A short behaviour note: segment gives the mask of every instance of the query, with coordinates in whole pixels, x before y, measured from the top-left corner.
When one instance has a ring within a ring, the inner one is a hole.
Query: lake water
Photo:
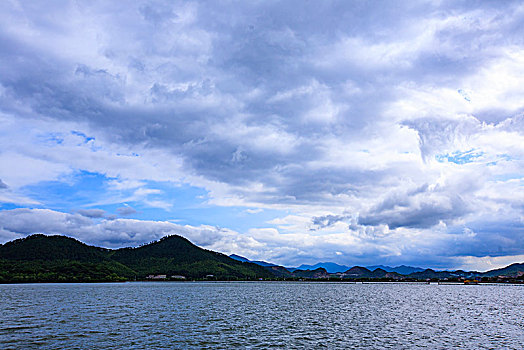
[[[312,283],[278,282],[232,282],[140,283],[112,284],[56,284],[0,285],[0,349],[139,349],[205,348],[216,349],[249,348],[403,349],[410,348],[447,349],[524,349],[524,286],[498,285],[490,286],[391,284]]]

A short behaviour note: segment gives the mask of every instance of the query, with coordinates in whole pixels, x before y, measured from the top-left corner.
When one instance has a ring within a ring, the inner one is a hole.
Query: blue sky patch
[[[484,154],[484,152],[471,149],[472,150],[462,152],[460,151],[456,151],[451,153],[443,154],[439,154],[435,156],[436,160],[442,163],[445,162],[449,162],[457,164],[465,164],[474,162],[479,160]]]

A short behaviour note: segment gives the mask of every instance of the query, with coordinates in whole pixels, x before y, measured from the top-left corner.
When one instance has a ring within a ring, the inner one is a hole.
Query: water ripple
[[[82,349],[86,348],[109,349],[115,348],[142,349],[190,348],[201,349],[255,349],[278,348],[308,349],[312,348],[337,349],[357,348],[376,349],[451,349],[523,349],[524,339],[524,286],[488,286],[379,284],[243,282],[227,283],[151,283],[0,285],[0,349]]]

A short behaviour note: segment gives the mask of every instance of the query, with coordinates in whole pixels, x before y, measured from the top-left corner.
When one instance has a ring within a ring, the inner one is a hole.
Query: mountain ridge
[[[350,267],[345,265],[341,265],[336,263],[330,262],[319,262],[313,265],[303,264],[297,267],[287,267],[286,269],[292,272],[298,270],[315,270],[319,268],[323,268],[329,273],[341,273],[346,271],[350,269]],[[407,275],[414,272],[420,272],[426,270],[422,268],[404,265],[401,265],[394,267],[382,265],[375,265],[371,266],[366,266],[367,270],[373,271],[379,268],[388,272],[393,272],[398,273],[402,275]],[[263,261],[253,261],[241,256],[232,253],[229,257],[241,261],[246,262],[250,262],[264,266],[277,266],[279,265]]]
[[[314,265],[300,265],[317,268],[290,269],[263,261],[252,261],[238,255],[227,255],[198,247],[185,238],[177,235],[166,236],[156,241],[136,247],[109,249],[88,245],[68,236],[35,234],[0,245],[0,283],[27,282],[91,282],[139,280],[150,279],[209,279],[234,280],[276,279],[374,280],[394,281],[401,280],[426,280],[453,281],[469,279],[484,279],[488,281],[524,281],[524,263],[515,263],[505,267],[484,272],[458,270],[454,271],[437,271],[430,269],[415,268],[403,265],[397,267],[411,273],[404,274],[394,271],[391,267],[379,265],[368,267],[354,266],[343,271],[331,272],[325,268]],[[344,265],[329,265],[340,270]]]
[[[378,268],[382,269],[388,272],[395,272],[403,275],[407,275],[416,272],[424,271],[424,269],[423,268],[410,266],[402,265],[393,267],[389,266],[381,265],[375,265],[373,266],[366,266],[369,270],[373,271]]]
[[[278,266],[278,265],[271,263],[263,261],[257,260],[259,261],[252,261],[246,258],[235,254],[230,254],[229,257],[235,260],[241,261],[244,262],[248,262],[256,264],[262,266],[267,267]]]
[[[172,276],[181,276],[194,279],[214,278],[219,279],[243,279],[272,278],[273,274],[263,267],[247,262],[240,262],[230,258],[224,254],[203,249],[193,244],[188,240],[178,235],[167,236],[157,241],[137,247],[130,247],[115,249],[108,249],[88,245],[70,237],[57,235],[49,236],[37,234],[0,245],[0,282],[37,282],[118,281],[136,279],[146,279],[149,275]]]

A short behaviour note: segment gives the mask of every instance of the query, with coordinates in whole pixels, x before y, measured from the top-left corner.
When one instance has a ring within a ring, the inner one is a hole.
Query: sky
[[[0,3],[0,243],[37,233],[69,235],[89,244],[113,248],[139,245],[176,233],[207,249],[290,266],[328,261],[346,265],[407,265],[445,269],[488,270],[524,260],[524,5],[519,1],[153,1],[73,1],[33,2],[9,0]]]

